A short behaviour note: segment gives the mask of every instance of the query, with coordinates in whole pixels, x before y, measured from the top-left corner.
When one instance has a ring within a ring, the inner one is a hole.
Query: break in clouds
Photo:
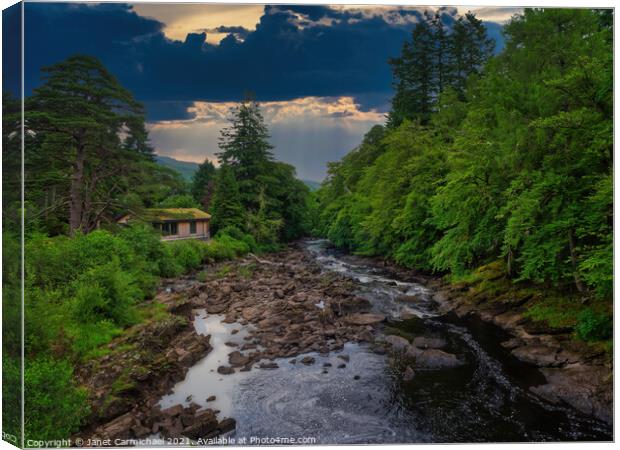
[[[383,114],[375,110],[361,111],[352,97],[327,98],[313,97],[306,97],[300,99],[285,101],[262,102],[263,115],[271,133],[271,143],[275,146],[274,153],[277,159],[285,161],[296,166],[299,178],[320,180],[325,172],[325,162],[338,159],[359,144],[361,136],[374,125],[384,121]],[[152,142],[157,152],[181,160],[200,162],[207,158],[216,163],[217,144],[220,130],[227,125],[230,108],[236,104],[232,102],[213,103],[209,102],[195,102],[188,112],[194,115],[193,119],[154,122],[150,124],[149,129]]]

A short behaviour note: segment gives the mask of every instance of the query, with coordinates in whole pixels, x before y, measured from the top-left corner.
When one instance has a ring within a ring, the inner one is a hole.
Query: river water
[[[246,332],[239,324],[222,324],[223,316],[207,315],[201,311],[194,322],[199,333],[210,334],[214,350],[189,370],[185,380],[177,384],[172,393],[161,400],[162,407],[193,402],[220,411],[219,418],[234,417],[237,423],[234,439],[252,443],[278,443],[277,439],[296,439],[298,443],[341,444],[399,443],[611,440],[611,426],[583,415],[568,407],[552,405],[539,399],[529,391],[529,387],[543,383],[545,378],[534,368],[520,363],[498,344],[506,338],[497,329],[478,322],[459,323],[454,318],[439,316],[430,291],[422,285],[397,279],[380,268],[357,262],[330,249],[325,241],[310,241],[305,245],[325,272],[339,272],[354,281],[359,295],[372,301],[373,312],[385,314],[390,325],[414,336],[439,337],[447,342],[446,351],[456,354],[465,364],[457,368],[427,371],[417,370],[413,381],[402,381],[402,362],[388,355],[375,354],[367,345],[346,344],[342,351],[325,356],[309,352],[316,360],[314,365],[292,364],[289,358],[275,361],[280,366],[273,370],[255,370],[220,376],[215,369],[227,361],[227,356],[233,349],[225,343],[242,343]],[[395,299],[403,295],[415,295],[418,301],[405,304]],[[345,368],[338,368],[344,355],[350,358]],[[205,401],[214,394],[215,400]]]

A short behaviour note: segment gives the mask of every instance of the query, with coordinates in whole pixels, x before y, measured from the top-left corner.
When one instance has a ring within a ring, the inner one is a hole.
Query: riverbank
[[[385,319],[383,315],[359,313],[370,306],[368,301],[355,297],[350,281],[341,276],[323,274],[312,258],[297,249],[290,249],[263,258],[252,257],[206,266],[202,270],[177,279],[165,280],[150,307],[155,311],[152,318],[128,330],[125,335],[108,345],[109,353],[84,365],[77,375],[78,381],[90,391],[89,401],[95,414],[88,419],[90,424],[78,435],[84,439],[123,439],[142,438],[156,434],[172,438],[212,438],[234,428],[234,418],[217,418],[218,410],[200,408],[198,404],[191,402],[186,407],[179,405],[162,409],[158,404],[162,396],[170,392],[174,385],[184,378],[189,368],[211,351],[210,335],[199,335],[191,322],[199,310],[204,309],[207,314],[224,315],[223,323],[236,323],[249,330],[244,344],[232,347],[227,363],[216,369],[223,377],[238,371],[277,369],[273,359],[313,352],[327,353],[343,349],[345,342],[371,342],[373,327]],[[299,364],[312,365],[315,359],[309,357],[300,359]]]
[[[537,368],[547,382],[530,388],[532,392],[554,404],[566,403],[579,411],[608,423],[613,422],[613,365],[612,356],[606,342],[585,342],[576,338],[572,326],[551,326],[547,320],[537,320],[530,312],[545,299],[541,293],[512,284],[495,266],[490,265],[479,270],[477,275],[468,280],[452,283],[442,278],[425,275],[404,268],[378,258],[349,256],[349,260],[375,266],[392,273],[402,279],[415,281],[433,290],[433,300],[437,302],[442,314],[454,314],[459,322],[473,317],[498,327],[510,336],[499,344],[508,352],[522,362]]]
[[[374,259],[343,255],[336,258],[307,251],[305,244],[260,257],[251,256],[207,266],[182,278],[165,280],[149,308],[152,317],[110,344],[110,353],[92,361],[80,371],[79,379],[90,388],[92,409],[98,412],[79,436],[86,438],[125,439],[155,437],[186,440],[203,438],[212,439],[237,428],[237,433],[275,428],[275,432],[300,429],[294,423],[305,423],[301,430],[310,432],[314,423],[322,423],[323,418],[351,410],[340,401],[321,406],[322,398],[346,399],[365,414],[351,419],[350,430],[359,429],[359,423],[372,423],[385,434],[350,435],[341,415],[336,429],[327,431],[325,422],[315,431],[327,442],[443,442],[494,439],[489,433],[479,436],[466,417],[462,427],[438,428],[434,422],[419,426],[434,409],[428,410],[429,400],[440,417],[455,410],[455,395],[460,396],[466,409],[474,408],[482,413],[490,407],[489,398],[506,397],[497,413],[500,426],[497,439],[535,440],[538,431],[522,434],[520,426],[503,423],[515,414],[530,417],[549,415],[561,421],[565,402],[587,414],[596,415],[598,411],[581,409],[567,397],[550,397],[543,381],[528,386],[529,395],[509,386],[493,393],[479,393],[476,387],[506,379],[505,374],[461,328],[441,325],[443,331],[434,329],[444,317],[455,316],[460,326],[478,310],[463,300],[465,290]],[[402,407],[391,403],[405,395],[398,403],[421,397],[425,412],[420,417],[414,405],[412,413],[392,415]],[[547,439],[574,439],[587,435],[590,425],[582,421],[579,434],[572,438],[552,430],[540,430]],[[515,395],[528,404],[533,393],[552,409],[535,403],[524,408],[512,400]],[[400,324],[419,326],[412,335],[398,336]],[[369,269],[352,274],[345,261],[356,262]],[[222,391],[221,381],[244,400]],[[356,405],[361,399],[371,398],[379,391],[385,396]],[[500,349],[507,356],[524,345]],[[551,366],[542,369],[571,369],[571,366]],[[297,406],[301,400],[310,404],[301,410]],[[567,392],[578,388],[565,384]],[[493,315],[483,316],[491,324]],[[242,430],[234,419],[242,420]],[[563,383],[576,383],[576,378]]]

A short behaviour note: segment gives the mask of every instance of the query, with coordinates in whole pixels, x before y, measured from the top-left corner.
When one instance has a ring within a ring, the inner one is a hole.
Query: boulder
[[[225,433],[234,430],[236,427],[236,423],[235,419],[231,418],[225,418],[227,419],[223,419],[218,425],[217,428],[220,433]]]
[[[407,350],[407,356],[413,357],[415,362],[415,367],[423,369],[440,369],[457,367],[463,365],[463,362],[457,358],[455,354],[448,353],[438,349],[431,349],[421,350],[414,346],[410,346]]]
[[[550,347],[543,345],[534,344],[530,345],[527,345],[515,348],[511,352],[516,358],[524,362],[541,367],[557,367],[562,365],[564,361],[558,359],[558,348]]]
[[[415,373],[411,367],[407,366],[404,372],[403,376],[403,380],[406,381],[410,381],[415,377]]]
[[[129,438],[131,434],[131,430],[135,423],[134,418],[131,412],[123,415],[106,424],[102,427],[101,434],[107,438],[114,439],[120,439]]]
[[[399,352],[404,351],[408,348],[410,344],[408,340],[402,337],[395,335],[389,335],[385,337],[385,342],[391,345],[392,349]]]
[[[417,296],[413,295],[400,295],[396,297],[396,301],[404,303],[417,303],[420,301]]]
[[[314,364],[315,360],[315,358],[310,356],[306,356],[300,360],[300,362],[306,365],[309,365]]]
[[[232,374],[234,373],[234,369],[232,367],[228,366],[219,366],[217,370],[218,373],[225,375]]]
[[[278,364],[274,362],[264,362],[259,364],[259,368],[264,369],[275,369],[279,368]]]
[[[165,409],[161,411],[162,416],[174,417],[179,415],[183,413],[184,411],[184,407],[180,404],[178,404],[171,407]]]
[[[440,338],[430,337],[415,337],[412,342],[415,347],[423,349],[440,349],[446,347],[446,341]]]
[[[385,316],[380,314],[364,313],[355,313],[357,314],[352,314],[345,317],[344,320],[346,323],[354,325],[371,325],[379,323],[385,321]]]
[[[244,355],[238,351],[234,351],[228,355],[229,364],[234,367],[244,366],[245,365],[249,362],[250,362],[250,358]]]
[[[218,422],[215,413],[211,410],[204,410],[196,414],[192,424],[186,427],[182,431],[183,435],[191,439],[198,439],[206,436],[214,431],[218,429]]]

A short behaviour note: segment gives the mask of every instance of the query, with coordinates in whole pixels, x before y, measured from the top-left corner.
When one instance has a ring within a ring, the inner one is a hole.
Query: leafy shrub
[[[136,322],[137,318],[134,307],[138,300],[142,298],[142,293],[137,285],[132,274],[121,269],[119,260],[115,257],[108,263],[91,269],[81,276],[75,284],[75,312],[77,321],[96,322],[103,320],[109,320],[120,326],[125,326]]]
[[[576,333],[579,339],[586,341],[603,340],[610,338],[613,332],[613,326],[611,317],[609,315],[602,313],[598,313],[589,308],[580,313],[577,319],[577,324],[575,328]]]
[[[28,419],[25,423],[25,433],[26,439],[38,439],[45,440],[68,436],[76,431],[89,412],[87,404],[87,394],[85,390],[75,386],[72,379],[73,369],[67,361],[55,360],[48,358],[39,358],[26,360],[24,383],[25,381],[25,414]]]
[[[197,268],[201,263],[203,258],[202,253],[197,241],[187,240],[182,241],[172,242],[168,244],[170,246],[174,260],[184,271]]]
[[[244,242],[249,247],[249,251],[253,252],[258,250],[258,246],[254,237],[250,234],[245,233],[237,227],[233,226],[228,226],[218,231],[215,237],[216,241],[226,236],[238,241]]]
[[[97,355],[97,349],[104,345],[109,343],[113,338],[121,334],[122,330],[117,326],[113,324],[110,320],[103,320],[93,323],[83,323],[75,322],[69,325],[67,329],[67,333],[71,339],[71,349],[75,354],[80,355],[84,360]]]
[[[163,201],[159,202],[158,206],[162,208],[199,208],[200,204],[196,201],[192,195],[188,194],[179,194],[175,195],[171,195],[165,198]]]

